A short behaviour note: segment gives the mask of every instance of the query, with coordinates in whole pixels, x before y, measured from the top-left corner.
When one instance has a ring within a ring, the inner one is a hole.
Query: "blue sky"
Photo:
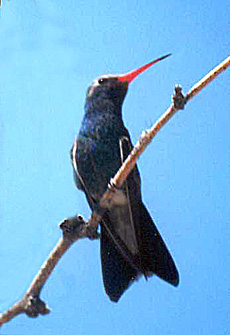
[[[61,235],[57,225],[65,217],[80,213],[86,218],[91,214],[83,194],[74,187],[69,152],[83,116],[85,92],[92,79],[104,73],[124,73],[167,53],[172,55],[143,74],[131,84],[123,109],[124,119],[135,143],[143,130],[150,127],[169,105],[174,85],[180,83],[185,92],[205,74],[229,55],[229,19],[230,5],[228,1],[164,1],[89,1],[31,0],[3,1],[0,16],[0,161],[1,167],[0,192],[0,255],[1,265],[0,288],[0,311],[4,311],[23,294],[40,266]],[[229,239],[230,203],[230,148],[229,125],[230,119],[229,74],[229,69],[189,103],[184,111],[179,112],[160,133],[139,160],[138,164],[141,171],[143,198],[178,266],[181,281],[178,288],[171,287],[156,277],[146,282],[143,278],[131,287],[117,304],[110,302],[103,289],[99,253],[99,242],[80,241],[62,258],[41,295],[53,311],[49,316],[30,319],[22,315],[3,327],[2,334],[119,334],[128,335],[227,334],[230,326],[230,291],[229,287],[230,265]]]

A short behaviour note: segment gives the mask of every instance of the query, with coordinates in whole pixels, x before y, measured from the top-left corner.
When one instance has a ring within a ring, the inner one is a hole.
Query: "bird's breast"
[[[119,139],[109,139],[85,137],[83,136],[78,138],[77,145],[76,159],[79,172],[88,190],[94,197],[96,199],[100,198],[106,189],[108,184],[110,180],[115,174],[119,168],[121,164],[120,154],[119,147]],[[116,201],[120,202],[125,201],[118,194]]]

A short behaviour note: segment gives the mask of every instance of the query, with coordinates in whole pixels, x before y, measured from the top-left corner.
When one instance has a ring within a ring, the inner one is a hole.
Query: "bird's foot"
[[[87,225],[86,233],[86,237],[87,237],[91,240],[99,239],[100,237],[100,233],[98,233],[98,224],[97,226]]]

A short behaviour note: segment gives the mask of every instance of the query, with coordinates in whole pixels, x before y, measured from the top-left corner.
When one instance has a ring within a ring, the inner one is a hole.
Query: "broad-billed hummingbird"
[[[125,290],[137,279],[143,274],[146,279],[154,274],[176,287],[179,282],[179,275],[173,260],[151,217],[142,201],[140,176],[137,166],[132,170],[122,188],[116,190],[114,198],[104,210],[100,208],[99,203],[102,196],[107,188],[108,184],[132,149],[132,145],[129,133],[124,125],[122,117],[122,105],[130,83],[142,72],[159,61],[170,55],[166,55],[126,74],[120,75],[104,75],[94,80],[87,90],[85,105],[85,112],[76,143],[76,154],[71,156],[75,161],[74,177],[77,187],[84,191],[91,210],[102,213],[100,246],[103,280],[106,292],[112,301],[117,302]]]

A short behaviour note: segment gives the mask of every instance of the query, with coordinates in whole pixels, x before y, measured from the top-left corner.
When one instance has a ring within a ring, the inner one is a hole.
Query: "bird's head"
[[[129,84],[140,74],[154,64],[171,55],[168,54],[159,58],[139,68],[122,75],[104,75],[94,80],[87,90],[86,102],[93,102],[98,102],[103,103],[103,101],[109,101],[115,105],[121,107],[122,104],[127,92]]]
[[[117,75],[104,75],[100,77],[95,79],[89,87],[87,91],[87,95],[86,97],[87,101],[94,101],[99,100],[104,101],[104,100],[108,101],[108,100],[114,103],[114,105],[122,105],[122,103],[124,99],[128,89],[128,83],[126,82],[120,82]]]

